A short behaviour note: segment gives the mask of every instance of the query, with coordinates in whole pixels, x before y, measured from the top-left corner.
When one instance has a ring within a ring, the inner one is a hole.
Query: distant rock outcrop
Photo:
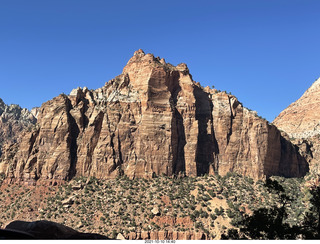
[[[201,231],[172,231],[160,230],[158,231],[152,231],[132,232],[128,233],[124,238],[130,240],[210,240],[210,238],[206,234]]]
[[[23,138],[15,155],[0,162],[0,167],[9,180],[34,182],[40,179],[45,181],[68,180],[75,176],[94,176],[100,178],[111,178],[124,174],[131,178],[140,177],[149,178],[160,174],[170,175],[183,173],[189,176],[195,176],[207,173],[212,174],[216,172],[223,175],[230,171],[260,179],[272,175],[282,175],[287,177],[302,176],[308,171],[308,165],[295,146],[281,136],[277,128],[247,109],[233,96],[213,89],[203,88],[193,80],[186,64],[172,65],[159,58],[155,58],[152,54],[146,54],[141,50],[137,50],[124,68],[122,74],[113,79],[97,90],[91,90],[78,88],[73,90],[69,96],[61,95],[43,104],[39,111],[37,127]]]
[[[319,173],[320,173],[320,108],[320,78],[312,84],[312,85],[299,99],[290,105],[284,110],[280,114],[273,122],[278,128],[286,133],[292,142],[300,147],[301,154],[305,156],[310,164],[310,169]]]
[[[19,136],[25,131],[30,130],[32,126],[34,126],[37,120],[33,114],[29,110],[22,108],[18,105],[6,105],[0,97],[0,157],[2,152],[6,150],[1,147],[8,147],[13,143],[17,142]]]

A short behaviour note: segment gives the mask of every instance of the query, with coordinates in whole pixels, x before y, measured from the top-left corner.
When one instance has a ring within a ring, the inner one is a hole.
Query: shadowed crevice
[[[194,94],[196,101],[196,119],[198,122],[198,135],[196,153],[196,161],[197,175],[199,176],[204,174],[209,173],[209,169],[210,165],[213,165],[217,161],[215,156],[218,152],[218,148],[216,139],[214,135],[212,114],[213,106],[212,102],[209,98],[208,94],[198,87],[196,85],[194,89]],[[218,167],[218,165],[215,166]]]
[[[77,153],[78,146],[77,143],[77,139],[80,132],[79,128],[74,118],[70,113],[70,111],[72,107],[70,100],[68,100],[69,104],[67,113],[68,117],[68,122],[69,126],[68,137],[67,139],[70,146],[69,145],[70,161],[70,165],[69,172],[67,178],[69,180],[73,178],[76,174]]]
[[[181,90],[181,86],[179,84],[179,72],[173,72],[166,77],[166,84],[171,95],[170,99],[169,99],[172,111],[171,132],[172,130],[171,136],[172,152],[173,156],[172,161],[172,170],[173,174],[178,174],[181,172],[185,172],[185,155],[184,148],[186,144],[186,138],[185,134],[184,121],[182,116],[177,107],[178,94]]]
[[[96,117],[92,125],[94,128],[93,136],[90,138],[89,147],[86,157],[86,164],[88,173],[89,175],[92,167],[92,161],[93,153],[98,143],[100,137],[102,126],[104,115],[104,113],[103,112],[99,112],[99,113]]]
[[[273,175],[278,175],[286,177],[301,177],[305,176],[308,171],[309,173],[309,165],[306,159],[300,154],[299,149],[297,146],[288,141],[280,135],[281,153],[280,166],[279,164],[278,174],[276,173]]]
[[[32,131],[31,137],[29,142],[30,144],[28,152],[28,157],[29,157],[31,153],[34,146],[34,144],[39,134],[40,130],[39,129],[35,131],[33,133]]]
[[[185,131],[183,123],[183,119],[181,115],[177,109],[175,109],[174,114],[174,119],[172,120],[175,125],[175,133],[176,137],[173,136],[172,141],[173,145],[176,145],[174,149],[173,160],[173,172],[174,174],[178,174],[180,172],[185,172],[185,159],[184,148],[186,144]]]

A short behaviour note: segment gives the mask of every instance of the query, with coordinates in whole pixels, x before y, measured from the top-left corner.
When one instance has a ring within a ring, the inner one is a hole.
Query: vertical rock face
[[[233,96],[203,87],[193,81],[186,64],[180,64],[176,66],[166,63],[164,59],[156,58],[151,54],[146,54],[141,50],[137,50],[124,68],[122,74],[106,83],[103,87],[96,90],[74,89],[69,96],[61,95],[43,104],[39,111],[37,128],[26,136],[18,146],[19,150],[11,160],[1,158],[2,171],[11,179],[26,181],[45,180],[66,180],[76,176],[94,176],[100,178],[111,178],[123,173],[131,178],[140,177],[150,178],[154,175],[170,175],[182,173],[192,176],[216,172],[222,174],[232,171],[247,175],[257,179],[272,175],[303,176],[308,170],[308,165],[293,145],[282,137],[276,128],[247,109]]]
[[[26,109],[22,109],[19,105],[9,105],[9,106],[4,103],[2,99],[0,99],[0,155],[1,157],[2,151],[6,151],[6,148],[12,144],[17,142],[19,136],[25,131],[29,129],[34,126],[37,120],[35,116],[30,112]]]
[[[320,166],[319,162],[320,158],[320,145],[319,141],[320,135],[320,115],[319,111],[320,103],[320,78],[312,84],[312,85],[300,98],[285,109],[279,115],[273,122],[278,128],[285,132],[293,143],[299,146],[301,154],[305,156],[310,164],[310,169],[320,173]]]
[[[289,142],[281,137],[280,133],[275,126],[271,125],[265,120],[258,117],[256,113],[252,112],[245,108],[237,101],[235,97],[221,93],[216,95],[213,99],[213,116],[215,135],[218,145],[219,151],[216,169],[217,167],[220,174],[225,174],[229,171],[233,171],[256,178],[261,178],[265,176],[278,175],[282,175],[287,177],[294,176],[302,176],[307,170],[307,165],[304,159],[297,153],[297,149]]]
[[[320,78],[312,84],[312,85],[299,99],[290,105],[278,115],[278,116],[273,122],[277,127],[286,132],[290,136],[294,138],[309,138],[320,134],[320,113],[318,113],[320,102]]]

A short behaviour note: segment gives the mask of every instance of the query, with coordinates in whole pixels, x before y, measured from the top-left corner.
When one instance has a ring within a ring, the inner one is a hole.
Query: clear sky
[[[0,97],[8,104],[14,103],[30,109],[64,92],[68,94],[73,88],[87,86],[90,90],[102,87],[104,83],[119,74],[135,50],[142,49],[146,52],[165,58],[167,62],[176,65],[182,62],[187,63],[193,78],[204,86],[209,85],[236,95],[244,105],[271,121],[285,108],[300,97],[303,93],[320,75],[320,0],[314,0],[182,0],[143,1],[135,0],[122,1],[100,0],[0,0]]]

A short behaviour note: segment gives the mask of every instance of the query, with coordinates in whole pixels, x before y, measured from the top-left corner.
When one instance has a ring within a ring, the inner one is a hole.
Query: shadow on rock
[[[58,223],[53,222],[44,220],[39,221],[30,222],[24,221],[14,221],[7,225],[5,229],[0,230],[0,239],[80,239],[110,239],[105,236],[99,234],[89,233],[82,233],[75,230],[71,228]]]

